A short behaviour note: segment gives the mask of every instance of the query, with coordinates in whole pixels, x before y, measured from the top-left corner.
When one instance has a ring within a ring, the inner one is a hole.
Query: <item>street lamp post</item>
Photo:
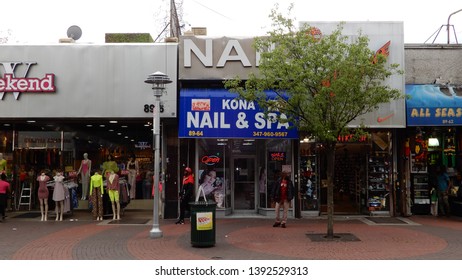
[[[160,99],[165,89],[166,85],[172,82],[167,75],[158,71],[154,73],[149,75],[145,82],[145,83],[152,84],[152,87],[155,98],[153,113],[153,120],[154,162],[154,193],[153,226],[150,232],[150,238],[157,238],[162,237],[162,231],[160,230],[159,221],[159,176],[160,172],[159,168],[160,146]]]

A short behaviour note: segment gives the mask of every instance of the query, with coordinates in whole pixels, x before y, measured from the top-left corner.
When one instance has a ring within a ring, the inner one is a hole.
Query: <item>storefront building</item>
[[[452,213],[458,215],[462,215],[460,190],[461,180],[460,173],[462,169],[462,164],[460,150],[462,138],[460,127],[462,123],[462,83],[460,67],[462,49],[460,45],[427,45],[406,45],[406,93],[410,97],[406,100],[407,130],[404,136],[402,149],[405,161],[404,168],[408,185],[407,201],[409,214],[436,214],[432,209],[431,194],[437,187],[435,180],[438,170],[442,166],[446,167],[454,187],[449,196]]]
[[[176,127],[177,107],[177,44],[105,44],[101,45],[72,43],[72,44],[40,45],[0,45],[0,132],[2,137],[0,152],[7,161],[6,172],[18,191],[25,178],[32,184],[36,183],[35,176],[43,170],[53,176],[56,170],[65,171],[68,179],[79,169],[84,152],[92,162],[91,172],[101,171],[101,166],[108,155],[112,155],[121,170],[125,169],[130,155],[135,155],[140,165],[140,175],[153,170],[152,129],[154,95],[150,85],[144,82],[149,74],[159,71],[167,74],[174,83],[168,84],[161,102],[162,152],[163,174],[165,178],[175,178],[171,184],[177,193],[176,177],[177,141]],[[142,186],[137,186],[137,199],[141,201],[145,198],[152,200],[141,191]],[[171,183],[167,179],[165,185]]]
[[[270,196],[271,188],[279,171],[289,171],[299,193],[292,206],[292,216],[317,215],[326,211],[326,178],[323,148],[314,138],[299,133],[280,124],[265,120],[256,104],[233,99],[237,97],[223,88],[223,81],[237,76],[245,80],[249,73],[258,71],[258,55],[252,47],[253,38],[206,38],[187,36],[181,38],[179,49],[179,113],[180,161],[183,166],[193,166],[196,173],[196,183],[206,189],[205,196],[216,201],[220,215],[248,214],[275,215]],[[336,213],[360,214],[373,212],[392,215],[395,210],[395,183],[397,179],[397,155],[396,144],[398,132],[405,129],[405,104],[403,99],[380,105],[378,110],[363,116],[349,125],[353,128],[363,123],[368,127],[368,133],[354,142],[347,136],[339,140],[337,154],[335,202]],[[371,49],[387,52],[390,63],[404,64],[403,23],[354,22],[344,25],[344,35],[355,36],[360,29],[369,37]],[[337,23],[328,22],[309,22],[323,33],[328,33],[337,27]],[[404,76],[393,76],[385,83],[404,92]],[[271,91],[267,91],[268,97],[271,98]]]

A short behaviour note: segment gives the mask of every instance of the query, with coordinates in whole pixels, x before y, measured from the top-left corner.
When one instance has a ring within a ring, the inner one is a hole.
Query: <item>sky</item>
[[[233,0],[229,1],[219,0],[177,0],[177,9],[185,24],[186,29],[193,27],[206,27],[208,37],[232,36],[247,37],[266,34],[271,27],[270,13],[277,1],[279,5],[279,11],[287,16],[289,3],[294,3],[294,9],[290,15],[297,21],[393,21],[404,22],[404,43],[447,43],[448,35],[447,29],[448,17],[453,13],[458,12],[450,17],[450,42],[455,43],[455,37],[462,44],[462,10],[462,2],[454,0],[385,0],[381,1],[359,0],[324,0],[320,1],[304,0]],[[0,39],[8,37],[8,43],[19,44],[45,44],[58,43],[60,38],[66,38],[68,28],[75,24],[83,31],[78,43],[104,43],[104,33],[150,33],[155,40],[168,22],[170,0],[133,0],[129,1],[115,0],[21,0],[5,1],[0,4]]]

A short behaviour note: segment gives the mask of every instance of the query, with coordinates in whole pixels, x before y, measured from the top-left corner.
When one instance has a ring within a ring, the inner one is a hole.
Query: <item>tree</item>
[[[342,34],[343,24],[339,24],[331,34],[320,36],[317,29],[307,25],[299,29],[294,26],[294,20],[279,13],[277,4],[270,14],[274,30],[268,32],[268,36],[255,38],[254,47],[261,55],[258,73],[251,73],[245,82],[238,77],[225,81],[225,87],[238,94],[240,98],[258,102],[260,108],[264,108],[265,112],[279,112],[282,117],[279,121],[290,121],[299,131],[312,135],[325,147],[327,166],[327,211],[328,217],[327,238],[334,238],[333,222],[334,204],[333,198],[335,164],[335,150],[338,137],[346,133],[350,129],[348,124],[363,114],[376,110],[380,104],[404,97],[401,92],[386,85],[384,81],[392,75],[400,75],[399,65],[387,63],[386,54],[372,52],[368,47],[369,38],[358,31],[358,37],[351,41]],[[264,90],[273,90],[277,96],[273,99],[268,99]],[[293,7],[292,4],[289,8],[289,14]],[[358,126],[357,131],[362,129]]]

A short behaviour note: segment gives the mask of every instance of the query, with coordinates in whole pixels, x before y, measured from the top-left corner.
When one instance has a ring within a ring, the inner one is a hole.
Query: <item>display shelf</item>
[[[370,154],[368,159],[367,190],[367,207],[370,212],[375,211],[383,211],[389,209],[389,204],[390,180],[390,156],[387,152],[375,151]]]
[[[413,174],[412,181],[412,198],[411,196],[413,202],[412,207],[412,214],[430,214],[430,207],[431,203],[430,198],[430,192],[428,184],[428,174]]]
[[[301,178],[301,197],[302,203],[301,208],[302,211],[315,210],[318,208],[318,188],[316,156],[314,155],[301,155],[301,171],[302,169]]]

